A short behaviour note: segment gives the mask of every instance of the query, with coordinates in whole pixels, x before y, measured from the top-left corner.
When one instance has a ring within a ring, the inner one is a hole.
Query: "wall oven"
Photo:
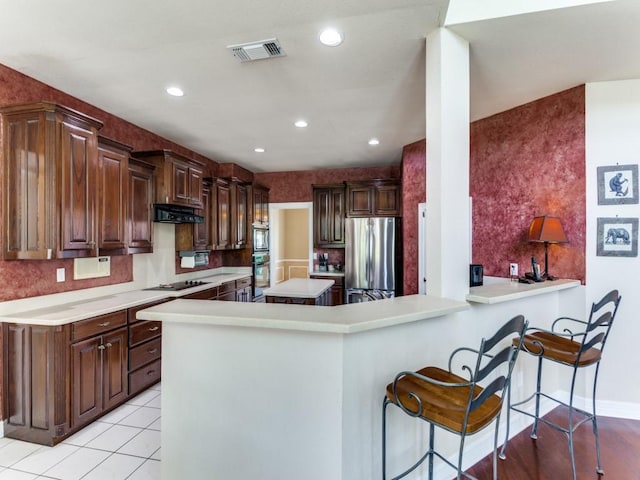
[[[253,275],[254,279],[253,284],[253,296],[254,302],[265,302],[263,290],[270,287],[270,261],[268,253],[253,253]]]
[[[253,253],[269,253],[269,229],[264,227],[258,226],[253,226]]]

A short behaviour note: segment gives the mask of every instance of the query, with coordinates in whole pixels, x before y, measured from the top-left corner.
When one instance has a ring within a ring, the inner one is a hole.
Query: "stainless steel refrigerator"
[[[397,222],[395,217],[376,217],[374,218],[347,218],[345,226],[345,284],[347,303],[355,303],[394,297],[396,290],[396,252],[398,248],[396,234]]]

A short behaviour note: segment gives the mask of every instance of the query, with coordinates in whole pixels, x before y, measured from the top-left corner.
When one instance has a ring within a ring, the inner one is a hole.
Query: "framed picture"
[[[617,218],[597,218],[597,232],[598,236],[597,243],[597,256],[637,257],[638,241],[638,218]]]
[[[605,166],[597,168],[598,194],[598,205],[639,204],[638,187],[638,165],[617,165],[615,166]]]

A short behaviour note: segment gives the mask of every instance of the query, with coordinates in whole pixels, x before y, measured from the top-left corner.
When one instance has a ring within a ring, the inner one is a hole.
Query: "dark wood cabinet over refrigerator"
[[[345,201],[345,188],[344,184],[338,184],[334,185],[313,185],[313,220],[314,246],[317,248],[343,248],[345,240],[344,235]]]

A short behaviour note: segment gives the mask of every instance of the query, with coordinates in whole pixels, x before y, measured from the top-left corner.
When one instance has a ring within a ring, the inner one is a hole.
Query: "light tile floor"
[[[158,383],[54,447],[48,447],[6,438],[0,438],[0,480],[22,480],[45,479],[72,480],[160,480],[160,445],[161,387]]]

